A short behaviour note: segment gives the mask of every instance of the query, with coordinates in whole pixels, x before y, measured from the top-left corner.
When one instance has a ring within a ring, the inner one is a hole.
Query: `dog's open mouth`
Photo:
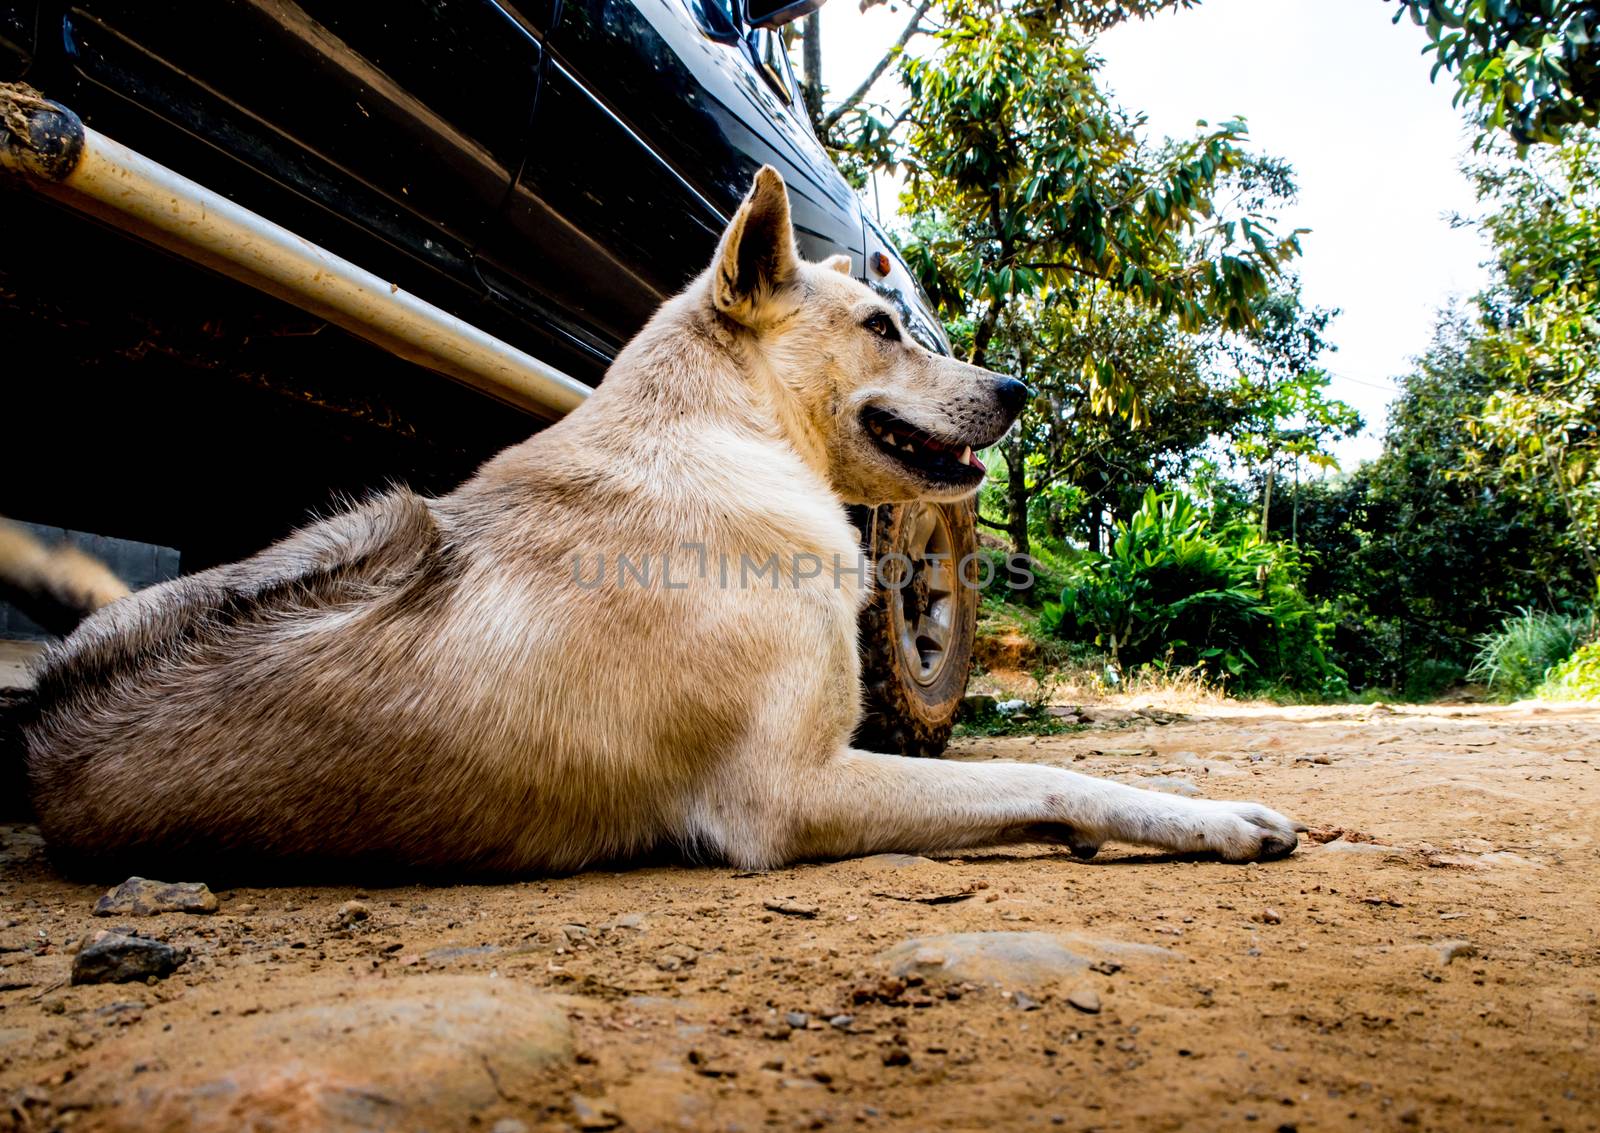
[[[943,440],[927,433],[882,408],[868,407],[861,414],[862,424],[875,445],[886,454],[926,479],[949,484],[974,484],[983,478],[986,468],[966,443]]]

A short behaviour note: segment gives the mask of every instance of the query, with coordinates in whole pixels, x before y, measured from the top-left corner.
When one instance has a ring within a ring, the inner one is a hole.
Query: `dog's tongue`
[[[986,467],[980,459],[973,452],[969,446],[963,449],[959,459],[960,463],[971,466],[982,472],[986,472]]]

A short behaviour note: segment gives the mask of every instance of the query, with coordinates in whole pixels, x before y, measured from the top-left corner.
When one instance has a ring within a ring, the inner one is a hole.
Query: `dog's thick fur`
[[[436,500],[396,492],[306,529],[249,560],[157,586],[104,608],[45,659],[27,740],[32,799],[49,842],[68,857],[121,874],[158,860],[371,866],[430,871],[564,871],[668,848],[753,869],[801,859],[1055,839],[1088,856],[1107,838],[1240,860],[1286,854],[1297,843],[1292,823],[1263,806],[1160,795],[1043,766],[913,760],[849,749],[860,702],[854,628],[866,585],[843,503],[967,497],[979,478],[958,446],[992,444],[1018,409],[1020,385],[907,342],[891,309],[840,262],[808,264],[797,259],[782,179],[763,169],[705,274],[664,307],[619,357],[593,398],[558,424],[497,456],[456,492]],[[930,474],[893,457],[868,428],[880,409],[947,445],[944,471]],[[781,576],[748,573],[776,558]]]

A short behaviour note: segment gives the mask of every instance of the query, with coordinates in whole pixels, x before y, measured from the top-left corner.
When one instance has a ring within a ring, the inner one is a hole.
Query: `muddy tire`
[[[881,578],[858,622],[865,714],[854,741],[857,746],[876,751],[920,757],[939,757],[949,741],[969,676],[977,619],[978,589],[960,583],[958,572],[974,553],[977,548],[972,503],[881,506],[871,516],[866,540],[871,559],[880,565]],[[905,562],[910,561],[910,578],[904,578]]]

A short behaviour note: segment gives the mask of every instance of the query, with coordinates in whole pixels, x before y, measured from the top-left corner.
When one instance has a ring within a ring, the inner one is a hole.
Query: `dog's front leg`
[[[1269,808],[1257,804],[1190,799],[1100,780],[1062,769],[1019,763],[979,764],[903,758],[850,749],[803,770],[782,785],[781,818],[762,831],[767,853],[782,861],[841,857],[888,851],[919,852],[1028,841],[1063,841],[1080,857],[1091,857],[1103,842],[1113,840],[1178,852],[1210,852],[1232,862],[1284,857],[1297,846],[1297,824]]]

